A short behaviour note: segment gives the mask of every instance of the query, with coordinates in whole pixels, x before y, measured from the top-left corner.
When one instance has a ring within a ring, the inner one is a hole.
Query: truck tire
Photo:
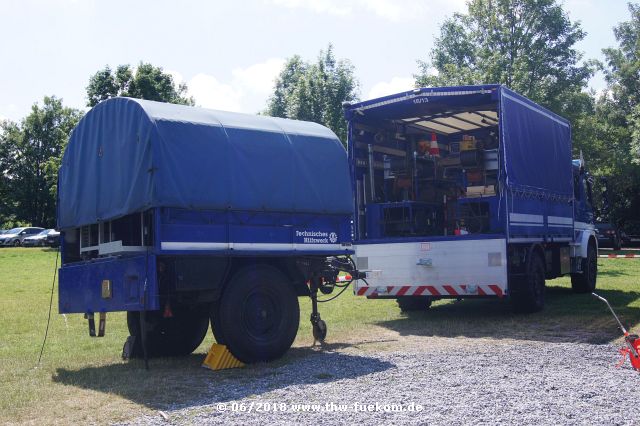
[[[220,323],[220,301],[215,301],[211,309],[210,316],[210,320],[212,332],[217,343],[222,345],[226,344],[222,331]]]
[[[191,354],[203,341],[208,331],[209,323],[209,317],[206,312],[181,310],[174,312],[174,317],[164,318],[159,311],[146,311],[148,357],[183,356]],[[140,312],[132,311],[127,313],[127,325],[131,336],[135,336],[135,342],[130,357],[139,358],[143,357],[142,340],[140,326]]]
[[[427,310],[431,306],[432,302],[431,298],[427,296],[404,296],[402,297],[398,297],[396,300],[400,309],[402,312],[419,311]]]
[[[291,346],[296,336],[299,323],[299,307],[296,292],[285,276],[276,269],[266,265],[247,266],[235,274],[223,291],[219,309],[219,320],[213,325],[216,333],[221,332],[226,345],[231,353],[242,362],[249,363],[273,360],[282,356]]]
[[[576,293],[590,293],[596,290],[597,270],[597,255],[595,245],[590,243],[587,250],[587,257],[582,260],[582,274],[572,274],[571,277],[572,290]]]
[[[533,252],[529,257],[525,275],[515,281],[511,294],[511,298],[515,311],[519,313],[531,313],[540,311],[544,308],[545,294],[545,271],[544,262],[540,254]]]

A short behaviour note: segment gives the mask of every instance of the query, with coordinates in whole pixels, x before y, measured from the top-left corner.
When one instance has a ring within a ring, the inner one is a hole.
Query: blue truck
[[[197,348],[211,326],[215,339],[243,362],[269,361],[282,355],[293,343],[299,324],[298,296],[311,297],[313,336],[322,341],[328,331],[317,310],[318,293],[328,294],[352,281],[339,271],[351,274],[355,294],[374,299],[396,299],[402,310],[426,309],[434,299],[448,298],[509,297],[517,311],[534,312],[544,307],[545,280],[569,274],[576,293],[594,291],[597,277],[597,248],[591,202],[591,179],[582,161],[572,161],[571,130],[569,122],[501,85],[424,88],[344,106],[349,131],[347,152],[333,132],[318,124],[123,98],[105,100],[87,113],[72,134],[59,173],[58,225],[61,231],[62,266],[59,271],[59,312],[86,314],[90,335],[103,336],[107,312],[126,311],[130,336],[122,353],[142,357],[185,355]]]
[[[581,160],[572,160],[571,126],[568,121],[501,85],[481,85],[456,87],[424,88],[344,106],[348,126],[348,145],[350,169],[354,191],[354,245],[356,267],[367,276],[354,285],[355,294],[369,298],[396,299],[403,311],[427,309],[434,300],[445,298],[509,297],[518,311],[533,312],[544,308],[545,280],[570,274],[574,292],[590,292],[595,289],[597,274],[597,241],[595,233],[591,191],[592,181]]]
[[[58,226],[61,231],[62,264],[59,273],[59,312],[86,314],[91,336],[104,336],[107,312],[126,311],[130,335],[122,354],[143,357],[187,355],[200,345],[211,325],[216,340],[243,362],[269,361],[282,355],[292,344],[299,326],[298,296],[309,295],[313,302],[312,322],[315,338],[323,340],[327,328],[317,312],[317,293],[328,294],[336,287],[348,284],[337,279],[340,269],[350,270],[352,198],[346,151],[333,132],[315,123],[207,110],[186,106],[115,97],[100,103],[88,112],[73,131],[62,160],[58,188]]]

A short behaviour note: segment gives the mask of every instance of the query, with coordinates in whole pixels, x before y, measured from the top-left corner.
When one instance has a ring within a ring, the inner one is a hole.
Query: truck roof
[[[161,206],[194,209],[248,210],[338,214],[350,214],[353,209],[346,151],[336,135],[324,126],[315,123],[221,111],[128,98],[113,98],[102,102],[88,112],[73,131],[64,155],[59,174],[58,228],[66,228],[82,226]]]
[[[383,118],[394,118],[403,119],[412,118],[416,116],[428,116],[432,110],[441,110],[445,104],[450,109],[461,108],[467,109],[471,106],[481,107],[487,104],[497,102],[502,92],[506,92],[539,111],[544,113],[556,120],[569,124],[568,120],[526,98],[512,91],[505,86],[497,84],[487,84],[483,85],[474,85],[439,87],[431,87],[417,88],[407,91],[368,100],[362,102],[344,105],[345,115],[348,120],[359,115],[373,116]],[[437,117],[440,122],[444,117]]]

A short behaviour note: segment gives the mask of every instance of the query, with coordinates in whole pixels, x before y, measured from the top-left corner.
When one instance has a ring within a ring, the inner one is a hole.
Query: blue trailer
[[[456,87],[424,88],[344,106],[348,127],[348,151],[354,198],[354,242],[356,267],[367,276],[355,284],[355,294],[372,298],[394,298],[403,310],[425,309],[437,298],[510,297],[518,311],[539,311],[544,305],[545,280],[570,274],[574,292],[590,292],[595,289],[597,272],[597,240],[594,232],[590,178],[581,161],[572,162],[571,126],[567,120],[499,84]]]
[[[352,198],[347,153],[336,136],[329,129],[314,123],[207,110],[193,107],[116,97],[101,103],[89,111],[75,128],[65,152],[59,174],[58,226],[61,231],[62,266],[59,271],[59,313],[81,313],[87,315],[91,335],[103,335],[106,312],[126,311],[130,335],[125,352],[137,357],[190,354],[202,341],[211,323],[215,338],[243,362],[267,361],[281,356],[293,343],[299,324],[298,296],[312,296],[314,335],[321,340],[327,332],[316,305],[318,291],[329,294],[336,285],[339,269],[350,269]],[[95,317],[100,323],[96,332]]]

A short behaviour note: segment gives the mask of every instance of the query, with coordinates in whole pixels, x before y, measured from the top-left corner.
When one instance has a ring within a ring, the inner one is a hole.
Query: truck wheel
[[[432,299],[427,296],[405,296],[399,297],[396,300],[402,312],[419,311],[425,310],[430,307],[432,303]]]
[[[273,360],[282,356],[291,346],[296,336],[299,323],[299,309],[298,300],[293,287],[282,273],[270,266],[249,266],[236,273],[223,292],[219,310],[219,322],[213,326],[217,333],[221,330],[224,342],[232,354],[242,362],[249,363]]]
[[[168,356],[183,356],[191,354],[204,340],[209,326],[209,318],[207,314],[199,311],[190,311],[176,310],[173,317],[163,318],[160,311],[146,311],[147,342],[148,354],[149,358]],[[142,342],[140,327],[140,312],[127,312],[127,325],[131,336],[135,336],[135,342],[131,353],[131,357],[139,358],[143,357]]]
[[[210,320],[212,332],[217,343],[224,345],[225,341],[223,334],[222,336],[222,331],[220,323],[220,301],[215,301],[211,309],[210,316]]]
[[[543,309],[545,296],[545,269],[543,259],[539,254],[534,252],[530,256],[525,276],[515,281],[513,290],[511,292],[511,298],[516,312],[523,313],[530,313],[537,312]]]
[[[587,257],[582,260],[582,274],[572,274],[571,277],[572,290],[576,293],[590,293],[595,291],[597,276],[597,258],[595,245],[590,243],[587,252]]]

